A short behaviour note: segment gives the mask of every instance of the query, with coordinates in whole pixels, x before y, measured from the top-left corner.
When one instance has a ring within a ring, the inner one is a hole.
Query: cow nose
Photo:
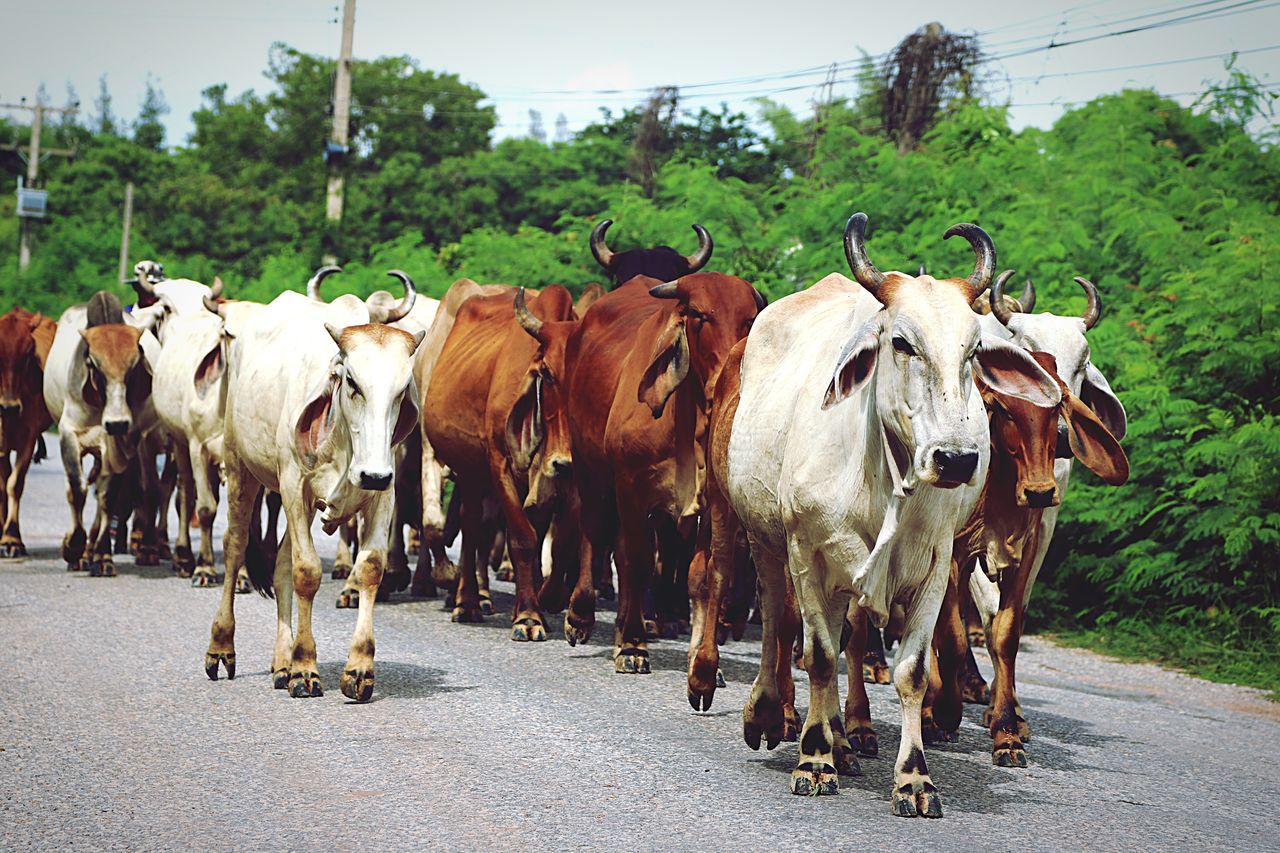
[[[388,488],[392,479],[392,472],[380,473],[360,472],[360,485],[362,489],[374,491],[382,491]]]
[[[128,421],[122,420],[113,420],[104,422],[104,428],[107,433],[112,436],[122,436],[127,434],[130,425]]]
[[[1024,494],[1028,508],[1044,508],[1056,505],[1056,487],[1051,487],[1047,489],[1036,489],[1028,488],[1024,490]]]
[[[979,455],[975,452],[967,452],[957,453],[941,449],[935,450],[934,457],[939,473],[939,479],[954,483],[966,483],[971,479],[976,468]]]
[[[570,461],[564,460],[554,460],[552,463],[553,474],[558,477],[567,477],[572,471],[572,465]]]
[[[1055,457],[1059,459],[1069,459],[1073,457],[1073,453],[1070,446],[1068,426],[1060,425],[1057,432],[1057,440],[1055,453]]]

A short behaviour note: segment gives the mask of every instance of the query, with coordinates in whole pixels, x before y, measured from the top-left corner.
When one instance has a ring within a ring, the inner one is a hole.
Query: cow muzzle
[[[1031,508],[1045,508],[1057,506],[1059,502],[1056,485],[1052,483],[1046,487],[1040,486],[1028,486],[1023,489],[1018,501],[1019,505]]]
[[[946,449],[936,449],[933,454],[933,461],[938,473],[936,485],[946,488],[950,488],[969,483],[973,478],[979,458],[976,451],[961,451]]]
[[[360,471],[359,476],[360,488],[372,491],[384,491],[389,488],[393,475],[391,471],[383,472]]]
[[[103,422],[103,427],[107,434],[113,436],[118,437],[126,435],[129,431],[131,425],[129,421],[125,420],[111,420]]]

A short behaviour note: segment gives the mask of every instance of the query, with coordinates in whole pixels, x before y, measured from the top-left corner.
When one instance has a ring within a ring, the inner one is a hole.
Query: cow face
[[[394,468],[393,449],[416,426],[418,415],[417,392],[411,377],[413,356],[425,333],[414,335],[378,323],[339,328],[326,323],[326,329],[338,347],[325,382],[305,406],[296,427],[296,445],[304,460],[313,465],[322,446],[331,439],[348,438],[351,456],[345,477],[355,488],[380,491],[390,487]]]
[[[129,433],[133,425],[133,411],[142,405],[150,394],[151,386],[150,371],[140,345],[143,330],[126,324],[112,323],[93,326],[81,331],[85,378],[80,390],[82,400],[88,408],[101,412],[102,426],[109,435],[122,436]]]
[[[658,298],[676,300],[668,324],[656,341],[652,360],[639,388],[639,399],[650,407],[655,418],[660,416],[669,397],[691,372],[696,379],[703,402],[710,401],[715,383],[732,347],[748,334],[756,316],[765,304],[762,296],[744,279],[718,273],[697,273],[652,288],[649,293]]]
[[[672,281],[700,270],[710,259],[713,249],[713,243],[709,234],[702,226],[696,224],[692,226],[699,239],[698,249],[691,255],[685,256],[668,246],[615,252],[610,250],[605,240],[605,233],[612,224],[612,220],[603,220],[593,229],[590,240],[591,251],[599,264],[611,277],[615,285],[621,285],[640,274],[663,281]]]
[[[21,414],[23,397],[41,392],[41,375],[36,353],[36,343],[32,334],[41,322],[42,317],[15,308],[0,318],[0,414]]]
[[[979,381],[979,386],[989,415],[993,456],[990,478],[1012,480],[1014,500],[1019,507],[1042,508],[1059,505],[1060,496],[1054,476],[1054,463],[1057,441],[1058,406],[1051,409],[1034,405],[1020,399],[999,394]],[[1056,368],[1053,356],[1033,351],[1032,358],[1048,372],[1054,373]]]

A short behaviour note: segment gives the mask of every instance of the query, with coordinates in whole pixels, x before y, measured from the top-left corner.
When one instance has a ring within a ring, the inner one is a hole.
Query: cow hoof
[[[990,701],[990,687],[981,677],[974,674],[971,678],[967,679],[962,688],[962,698],[965,703],[970,704],[988,705]]]
[[[800,724],[796,721],[788,719],[784,721],[782,732],[782,740],[785,742],[797,742],[799,738]]]
[[[714,696],[714,691],[701,691],[690,688],[687,688],[687,699],[692,709],[696,712],[705,712],[711,709]]]
[[[864,662],[863,667],[863,679],[865,683],[886,685],[891,683],[891,670],[887,665],[881,662],[870,664]]]
[[[541,642],[546,640],[547,636],[545,628],[541,622],[531,617],[527,617],[514,622],[512,628],[512,640],[520,642]]]
[[[944,743],[953,743],[958,741],[958,732],[948,732],[944,730],[939,726],[930,718],[926,718],[922,723],[922,727],[921,731],[924,744],[929,745],[934,745]]]
[[[103,554],[97,559],[91,561],[89,565],[89,574],[93,577],[116,577],[116,571],[111,554]]]
[[[648,652],[642,649],[624,649],[615,656],[615,672],[622,674],[650,674],[651,670]]]
[[[758,750],[763,736],[767,750],[772,750],[782,741],[785,716],[781,701],[761,692],[754,700],[749,700],[743,711],[743,739],[751,749]]]
[[[837,746],[834,750],[834,758],[838,775],[847,776],[861,776],[862,772],[854,750],[851,748],[846,748]]]
[[[205,673],[210,680],[217,681],[220,664],[225,668],[228,680],[234,679],[236,668],[236,656],[234,652],[227,653],[207,653],[205,657]]]
[[[415,576],[414,581],[410,588],[410,596],[414,598],[435,598],[438,594],[438,588],[423,573],[419,572]],[[423,578],[422,582],[417,581],[419,576]]]
[[[155,547],[155,552],[158,559],[161,561],[172,560],[172,553],[169,545],[167,542],[162,540]]]
[[[86,571],[88,567],[87,565],[87,561],[81,560],[77,560],[67,563],[67,572],[79,572]]]
[[[77,529],[64,536],[61,550],[63,560],[70,565],[78,563],[83,556],[87,539],[86,534],[83,529]]]
[[[352,570],[352,566],[346,565],[334,565],[331,576],[334,580],[344,580],[350,576]]]
[[[135,557],[135,565],[147,567],[160,565],[159,555],[153,546],[143,546],[138,551]]]
[[[717,670],[716,675],[716,684],[717,688],[722,688],[726,687],[726,681],[723,674],[722,670]]]
[[[324,696],[318,672],[310,671],[304,672],[294,672],[290,673],[288,685],[290,698],[311,698]]]
[[[218,576],[213,568],[208,566],[197,566],[191,577],[191,584],[193,587],[206,588],[217,586],[219,581]]]
[[[894,791],[892,798],[892,811],[895,816],[904,817],[942,818],[941,799],[933,785],[927,782],[912,784],[904,784]]]
[[[675,621],[668,621],[660,623],[658,627],[658,634],[660,639],[677,639],[684,633],[688,632],[688,624],[677,620]]]
[[[195,565],[195,557],[190,547],[179,545],[174,550],[172,561],[173,568],[181,578],[191,578]]]
[[[610,584],[605,584],[596,589],[596,594],[598,599],[606,601],[613,601],[616,596],[615,588]]]
[[[453,588],[459,580],[459,570],[456,564],[447,559],[442,562],[432,564],[430,575],[431,579],[437,586],[445,588]]]
[[[829,764],[819,764],[811,762],[807,762],[798,766],[791,774],[790,785],[791,794],[803,796],[837,795],[839,790],[837,769]]]
[[[878,739],[873,729],[865,726],[852,726],[846,723],[847,736],[852,748],[856,748],[859,754],[864,757],[878,757]]]
[[[359,593],[357,589],[348,587],[341,590],[336,599],[335,606],[338,609],[353,609],[358,608],[359,598]]]
[[[1030,732],[1028,722],[1022,717],[1018,715],[1017,720],[1019,738],[1025,742],[1030,742]]]
[[[372,697],[374,689],[374,673],[371,668],[366,670],[349,669],[344,671],[341,676],[340,687],[342,694],[353,701],[361,703],[368,702]]]
[[[273,689],[282,690],[288,688],[290,679],[289,673],[287,669],[282,669],[272,672],[272,685]]]
[[[573,613],[572,609],[566,612],[563,631],[566,639],[571,647],[581,644],[585,645],[589,640],[592,634],[595,622],[594,617],[584,618]]]
[[[985,647],[985,641],[986,637],[984,629],[970,629],[968,633],[968,639],[970,646],[976,648],[981,647]]]
[[[499,568],[494,572],[494,576],[497,581],[506,582],[515,582],[515,574],[514,569],[508,566],[504,566]]]
[[[242,570],[237,575],[235,589],[235,594],[246,594],[252,592],[252,584],[246,572]]]
[[[992,762],[994,766],[1013,768],[1027,768],[1027,762],[1026,753],[1021,745],[1009,745],[994,750],[992,756]]]
[[[455,623],[482,623],[484,620],[484,616],[478,605],[476,606],[464,606],[460,605],[453,608],[451,617],[451,621]]]
[[[479,609],[482,615],[487,616],[492,615],[494,611],[493,604],[491,598],[487,597],[485,593],[481,593],[481,597],[479,601]]]
[[[0,543],[0,558],[11,559],[21,558],[27,556],[27,552],[22,542],[14,542],[10,542]]]

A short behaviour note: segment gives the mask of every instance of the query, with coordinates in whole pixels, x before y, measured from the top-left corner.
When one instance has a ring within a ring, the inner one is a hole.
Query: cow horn
[[[414,284],[408,275],[401,270],[393,269],[386,274],[399,279],[404,287],[405,295],[394,307],[390,309],[384,321],[385,325],[394,323],[404,318],[412,309],[416,300],[417,292]]]
[[[615,255],[609,248],[605,240],[605,234],[609,227],[613,224],[612,220],[604,219],[593,228],[590,238],[590,248],[593,255],[603,269],[610,272],[615,260]]]
[[[976,291],[980,291],[990,284],[996,265],[996,250],[990,237],[983,229],[976,225],[968,223],[960,223],[950,227],[944,234],[944,240],[957,235],[965,238],[973,249],[975,254],[975,264],[973,270],[967,279]]]
[[[662,299],[673,299],[678,298],[678,280],[660,284],[653,287],[649,290],[651,296]]]
[[[927,274],[926,266],[924,263],[920,263],[918,271],[918,277],[922,277]]]
[[[705,266],[710,259],[714,248],[712,238],[704,227],[698,224],[693,224],[692,229],[697,233],[699,240],[699,246],[695,253],[684,257],[691,273],[695,272]]]
[[[207,294],[202,299],[205,309],[214,314],[222,317],[219,304],[214,298]]]
[[[754,287],[752,287],[753,296],[754,296],[758,311],[761,311],[768,306],[768,302],[767,297]]]
[[[1018,299],[1022,313],[1032,313],[1036,302],[1036,293],[1031,279],[1027,277],[1022,294]]]
[[[536,340],[540,340],[540,333],[542,329],[543,322],[528,310],[524,287],[519,287],[516,293],[514,301],[514,308],[515,316],[523,330]]]
[[[321,296],[320,289],[322,282],[331,275],[342,271],[339,266],[328,265],[318,269],[307,283],[306,290],[308,297],[316,301],[324,301]]]
[[[144,297],[156,298],[155,286],[143,275],[127,281],[131,284],[138,295]]]
[[[214,282],[210,289],[210,295],[216,300],[222,296],[224,285],[220,277],[215,276]]]
[[[1097,323],[1100,318],[1102,306],[1100,296],[1095,285],[1087,279],[1078,276],[1073,279],[1084,289],[1088,297],[1088,304],[1082,316],[1087,331]]]
[[[1007,326],[1014,313],[1006,303],[1004,289],[1007,282],[1014,274],[1015,270],[1004,270],[995,280],[988,291],[991,311],[1001,324]]]
[[[868,218],[865,213],[857,212],[848,219],[844,233],[844,247],[847,260],[855,279],[874,296],[886,277],[875,267],[866,255],[865,246],[865,230]]]

